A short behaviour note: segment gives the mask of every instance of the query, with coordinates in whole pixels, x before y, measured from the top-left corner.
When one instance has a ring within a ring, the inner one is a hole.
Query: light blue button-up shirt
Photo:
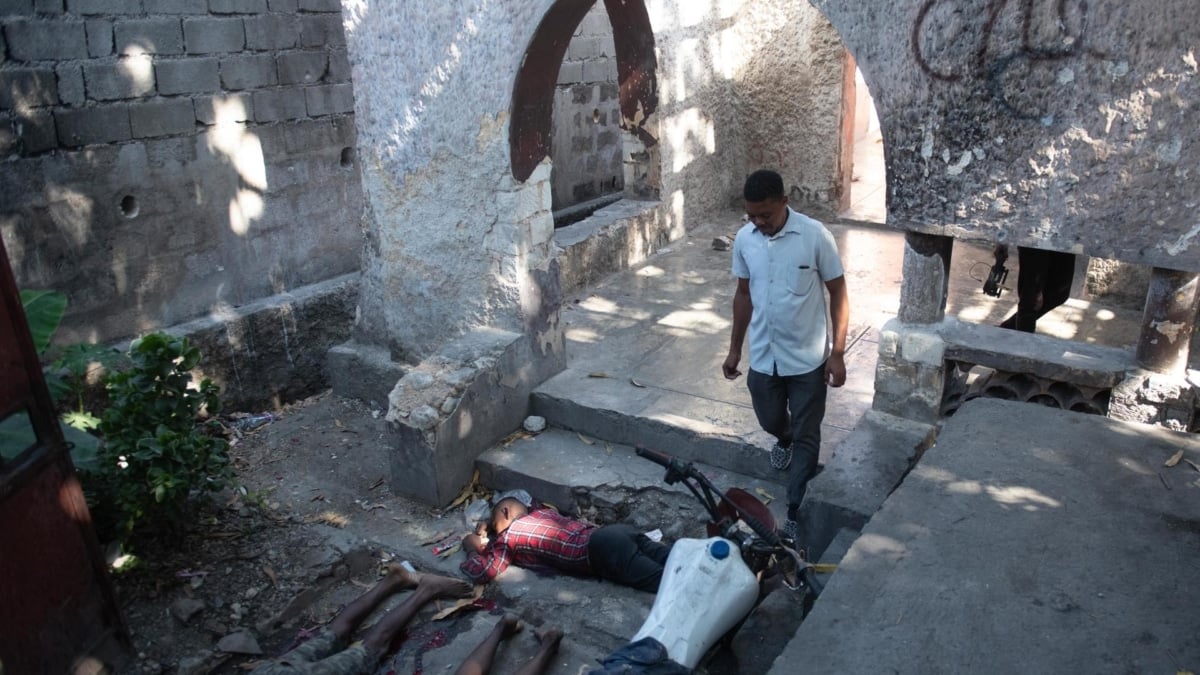
[[[732,270],[735,277],[748,280],[753,308],[749,328],[750,368],[761,373],[788,376],[806,374],[821,366],[829,355],[830,348],[824,283],[843,276],[844,272],[832,234],[818,221],[798,213],[788,206],[788,218],[783,228],[772,237],[767,237],[749,222],[738,233],[734,241]]]

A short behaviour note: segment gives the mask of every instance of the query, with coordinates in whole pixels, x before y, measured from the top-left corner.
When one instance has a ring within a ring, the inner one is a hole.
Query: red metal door
[[[117,671],[131,649],[112,591],[84,498],[57,422],[3,244],[0,240],[0,421],[23,421],[28,434],[0,439],[0,674],[11,675],[101,672],[105,667]]]

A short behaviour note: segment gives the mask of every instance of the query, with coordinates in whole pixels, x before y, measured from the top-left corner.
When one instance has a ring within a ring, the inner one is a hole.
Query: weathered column
[[[1193,331],[1200,296],[1197,292],[1200,278],[1196,273],[1164,269],[1154,267],[1147,295],[1136,358],[1140,367],[1160,373],[1182,375],[1188,364],[1190,339]]]
[[[928,324],[940,322],[944,317],[948,291],[948,282],[953,241],[950,236],[932,235],[909,231],[905,235],[905,243],[900,304],[898,317],[901,322],[911,324]]]

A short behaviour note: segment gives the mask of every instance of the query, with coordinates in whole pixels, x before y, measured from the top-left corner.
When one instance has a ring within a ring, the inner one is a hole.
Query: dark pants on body
[[[615,524],[600,527],[592,531],[588,546],[589,561],[593,572],[599,578],[653,593],[657,592],[670,549],[668,545],[651,540],[628,524]]]
[[[793,376],[768,375],[751,369],[746,379],[754,410],[761,428],[776,437],[781,446],[792,448],[793,458],[789,471],[787,491],[788,518],[794,521],[808,485],[818,466],[821,436],[821,425],[825,411],[827,388],[824,363],[810,373]]]
[[[1073,254],[1026,247],[1018,247],[1019,260],[1018,293],[1018,303],[1017,312],[1002,323],[1000,327],[1034,333],[1037,319],[1064,303],[1069,298],[1074,274],[1075,258]]]

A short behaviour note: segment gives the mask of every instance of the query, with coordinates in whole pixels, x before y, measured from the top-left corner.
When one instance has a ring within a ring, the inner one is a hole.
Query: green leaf
[[[41,291],[22,290],[20,294],[23,306],[36,349],[39,355],[45,352],[65,312],[67,305],[67,296],[61,292],[40,290]]]
[[[62,414],[62,421],[72,427],[84,431],[89,431],[97,428],[100,422],[99,418],[85,411],[77,410],[73,410]]]

